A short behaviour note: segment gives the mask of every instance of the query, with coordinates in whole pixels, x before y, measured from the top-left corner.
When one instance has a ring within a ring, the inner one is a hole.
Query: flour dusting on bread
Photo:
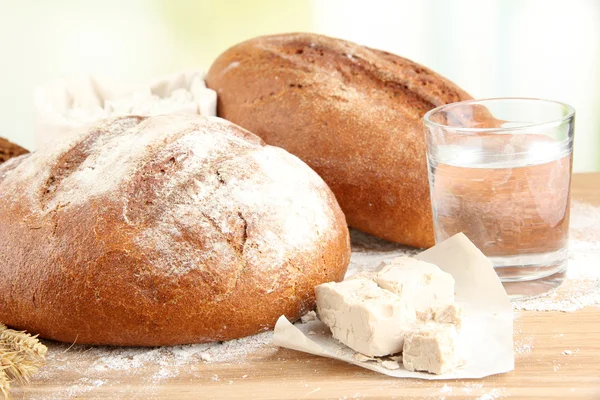
[[[267,146],[260,138],[226,120],[190,115],[167,115],[146,118],[133,116],[108,120],[88,127],[64,141],[0,167],[0,241],[13,251],[0,251],[4,274],[0,284],[0,320],[58,340],[82,343],[130,345],[159,345],[232,339],[269,329],[282,313],[296,319],[314,307],[314,285],[343,278],[349,261],[349,237],[345,220],[332,192],[317,174],[297,158],[279,148]]]
[[[281,149],[265,145],[256,138],[251,139],[232,133],[231,123],[208,116],[209,123],[198,124],[199,116],[162,116],[144,120],[136,118],[115,119],[90,129],[105,131],[94,140],[85,159],[58,184],[45,209],[76,206],[95,197],[108,196],[112,201],[123,202],[122,218],[129,225],[143,225],[134,241],[151,252],[161,253],[152,262],[172,274],[181,274],[194,269],[202,269],[207,260],[213,259],[225,269],[236,264],[236,244],[243,257],[270,257],[270,261],[262,263],[265,269],[281,267],[289,250],[311,250],[331,228],[335,218],[325,197],[317,189],[323,186],[314,172],[298,159]],[[164,158],[177,165],[167,180],[153,183],[154,197],[151,201],[157,218],[151,223],[138,221],[130,214],[130,198],[124,195],[143,169],[153,162]],[[204,248],[183,240],[184,233],[203,236],[211,245]],[[51,158],[58,161],[72,145],[56,147]],[[80,143],[89,139],[87,135],[70,142]]]

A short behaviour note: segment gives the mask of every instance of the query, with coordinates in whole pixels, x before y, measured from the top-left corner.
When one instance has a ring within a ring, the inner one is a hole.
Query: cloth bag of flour
[[[92,76],[80,77],[53,81],[38,87],[34,91],[35,140],[38,148],[67,136],[74,129],[105,118],[127,115],[138,115],[147,116],[177,113],[194,113],[207,116],[216,116],[217,93],[205,86],[203,71],[189,71],[171,74],[154,80],[144,85],[134,86]]]

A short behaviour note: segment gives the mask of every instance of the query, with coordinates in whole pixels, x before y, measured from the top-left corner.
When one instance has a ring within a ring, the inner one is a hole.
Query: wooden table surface
[[[391,378],[341,362],[283,349],[267,357],[249,357],[246,363],[198,363],[193,375],[184,373],[157,386],[150,396],[143,392],[144,381],[137,377],[119,387],[112,385],[102,386],[89,392],[67,394],[69,398],[114,398],[117,391],[120,398],[147,398],[170,399],[194,398],[237,399],[259,398],[270,399],[339,399],[412,398],[441,399],[478,398],[482,399],[515,398],[561,399],[572,398],[600,399],[600,307],[590,307],[571,313],[521,311],[515,313],[515,347],[522,347],[516,351],[516,369],[512,372],[478,380],[429,381]],[[600,173],[573,175],[572,199],[600,205]],[[48,382],[35,382],[26,389],[15,387],[13,398],[40,398],[57,393],[71,378],[66,372],[65,377]],[[157,367],[148,367],[148,374],[156,373]],[[566,349],[572,354],[563,354]]]

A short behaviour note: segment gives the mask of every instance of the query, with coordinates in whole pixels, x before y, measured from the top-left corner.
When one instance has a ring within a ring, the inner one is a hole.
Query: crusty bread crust
[[[20,146],[13,143],[1,137],[0,138],[0,164],[4,163],[10,159],[18,156],[24,154],[28,153],[28,151]]]
[[[15,328],[38,333],[43,337],[66,342],[114,345],[168,345],[233,339],[271,328],[282,313],[293,321],[315,306],[314,287],[324,282],[342,280],[350,258],[349,236],[344,216],[330,190],[314,171],[284,150],[265,145],[258,137],[223,119],[194,116],[162,116],[149,118],[127,117],[104,121],[82,131],[64,142],[0,165],[0,321]]]
[[[239,44],[226,51],[214,62],[207,76],[207,85],[218,92],[218,114],[258,135],[269,144],[282,147],[301,158],[323,178],[335,194],[350,226],[388,240],[419,247],[428,247],[434,244],[423,131],[421,118],[428,110],[443,104],[469,99],[469,95],[448,80],[420,65],[392,54],[364,47],[345,41],[313,34],[300,33],[260,37]]]

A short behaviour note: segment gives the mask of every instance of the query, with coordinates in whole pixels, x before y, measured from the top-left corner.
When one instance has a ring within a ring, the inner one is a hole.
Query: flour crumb
[[[553,371],[556,372],[560,369],[562,365],[560,364],[555,364],[553,367]]]
[[[479,397],[477,397],[477,400],[492,400],[500,398],[504,396],[504,392],[502,389],[494,388],[489,392]]]
[[[514,341],[514,346],[515,356],[517,359],[521,358],[525,358],[529,357],[532,351],[533,347],[533,336],[529,335],[528,336],[522,337]]]
[[[95,379],[87,378],[81,378],[74,384],[69,386],[64,392],[66,398],[78,397],[82,394],[90,392],[106,384],[106,380]]]
[[[453,389],[452,387],[446,384],[444,384],[444,386],[440,389],[440,393],[452,393]]]
[[[205,362],[211,362],[212,360],[212,355],[211,357],[210,353],[201,353],[200,355],[200,359]]]
[[[106,380],[96,379],[85,378],[81,378],[80,381],[80,382],[85,383],[91,386],[98,387],[103,386],[105,383],[106,385]]]
[[[472,391],[475,389],[479,389],[483,388],[483,384],[479,383],[463,382],[462,387],[463,392],[467,395],[471,395]]]
[[[153,383],[157,383],[166,379],[172,378],[177,376],[179,375],[178,371],[171,369],[167,366],[162,366],[153,376],[152,374],[151,380]]]
[[[564,355],[571,355],[572,353],[572,351],[570,350],[565,350],[561,353]]]

